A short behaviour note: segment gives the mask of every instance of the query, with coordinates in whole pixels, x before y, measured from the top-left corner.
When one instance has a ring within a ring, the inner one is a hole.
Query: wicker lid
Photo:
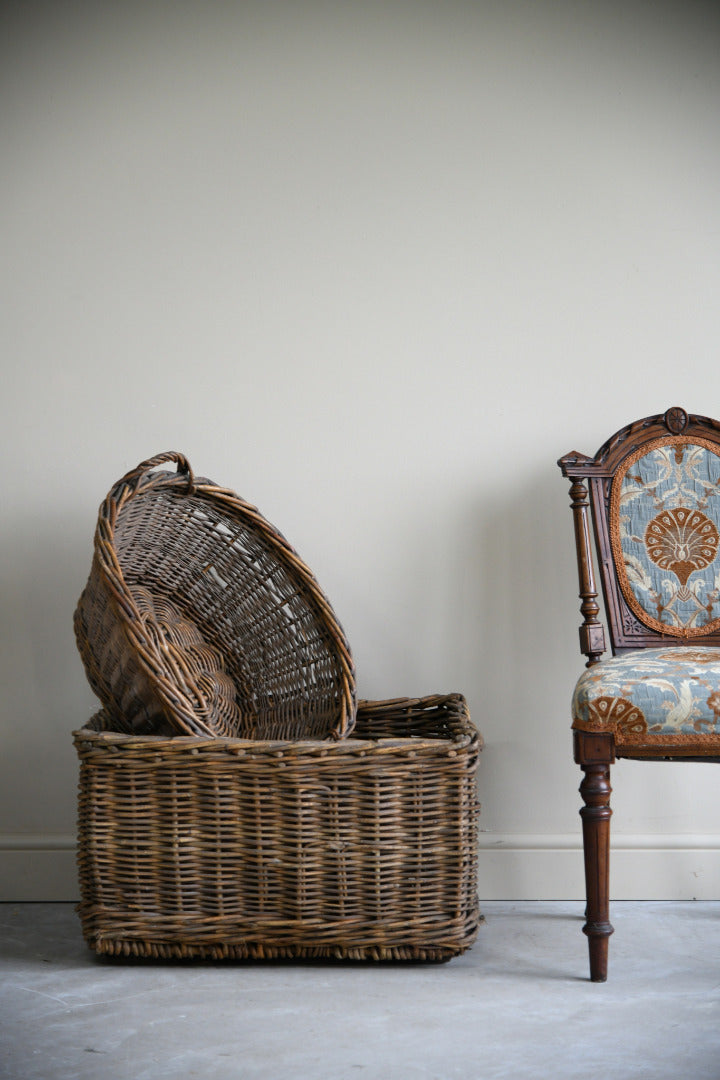
[[[114,485],[99,510],[91,572],[75,613],[76,638],[90,684],[119,729],[147,733],[215,735],[266,738],[340,738],[352,731],[356,708],[354,668],[348,643],[335,614],[312,573],[285,539],[252,505],[206,478],[196,478],[185,456],[167,451],[143,462]],[[157,470],[165,462],[175,462],[178,471]]]

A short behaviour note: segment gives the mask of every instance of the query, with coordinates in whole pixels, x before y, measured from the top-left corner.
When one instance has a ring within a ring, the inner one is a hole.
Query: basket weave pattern
[[[114,719],[103,712],[73,737],[81,761],[79,815],[80,915],[87,943],[99,953],[143,957],[235,959],[300,958],[448,960],[473,942],[480,918],[477,901],[477,819],[476,772],[481,741],[461,695],[360,703],[353,737],[337,742],[139,736],[110,731]]]
[[[117,482],[100,508],[90,577],[74,614],[76,637],[88,678],[117,730],[135,734],[182,734],[259,738],[341,738],[353,728],[356,706],[353,662],[344,633],[313,575],[281,534],[254,507],[229,490],[194,475],[184,455],[169,451],[148,460]],[[175,462],[178,472],[156,471],[164,462]]]

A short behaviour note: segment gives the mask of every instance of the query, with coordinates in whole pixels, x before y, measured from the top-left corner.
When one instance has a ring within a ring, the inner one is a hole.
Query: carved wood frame
[[[581,651],[588,657],[588,667],[597,662],[605,649],[604,630],[599,618],[588,517],[590,511],[599,571],[612,652],[616,655],[632,649],[688,644],[688,639],[669,633],[665,634],[642,623],[625,599],[616,569],[610,530],[610,499],[613,480],[624,460],[659,439],[680,435],[710,444],[720,453],[720,422],[707,417],[691,414],[676,406],[667,411],[627,425],[610,438],[592,458],[574,451],[559,459],[558,464],[564,476],[572,481],[570,490],[574,521],[583,624],[580,628]],[[720,627],[708,633],[694,633],[689,640],[694,645],[720,646]]]

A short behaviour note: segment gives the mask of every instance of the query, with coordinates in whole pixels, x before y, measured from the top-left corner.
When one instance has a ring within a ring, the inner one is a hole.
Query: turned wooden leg
[[[613,931],[609,918],[609,880],[610,820],[612,813],[610,806],[610,761],[614,759],[614,743],[605,736],[590,736],[577,733],[576,744],[576,757],[585,775],[579,789],[585,805],[579,810],[582,819],[586,890],[586,922],[583,929],[588,938],[591,981],[600,982],[607,980],[608,940]]]
[[[609,766],[600,764],[582,765],[585,776],[579,789],[585,804],[580,812],[582,818],[586,889],[586,922],[583,929],[589,940],[590,976],[592,981],[601,982],[607,980],[608,940],[614,929],[609,921],[609,883],[610,819],[612,812],[609,805],[611,791]]]

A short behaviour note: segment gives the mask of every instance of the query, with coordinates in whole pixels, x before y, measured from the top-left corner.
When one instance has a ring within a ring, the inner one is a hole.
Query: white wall
[[[576,766],[571,761],[568,700],[581,666],[571,516],[556,458],[573,448],[590,453],[623,423],[671,405],[720,416],[720,123],[720,20],[716,5],[694,3],[319,2],[17,4],[0,58],[2,269],[2,758],[0,762],[0,880],[5,898],[69,898],[76,892],[72,855],[77,767],[70,736],[95,707],[72,638],[72,611],[88,572],[97,506],[115,478],[154,451],[181,448],[198,471],[238,490],[284,531],[323,583],[351,640],[363,697],[463,690],[483,735],[481,890],[483,897],[570,897],[582,893]],[[720,897],[720,802],[712,766],[619,764],[614,771],[614,896]]]

